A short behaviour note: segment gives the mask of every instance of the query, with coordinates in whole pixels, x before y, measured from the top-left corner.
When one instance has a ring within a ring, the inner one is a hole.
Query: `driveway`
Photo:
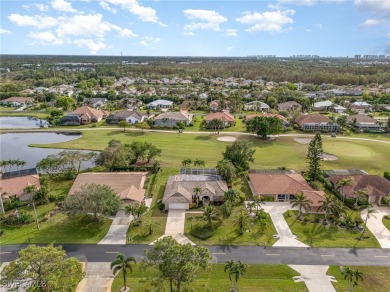
[[[304,281],[307,287],[310,292],[331,292],[336,291],[330,281],[335,281],[334,277],[326,275],[329,266],[319,266],[297,265],[288,265],[293,269],[301,274],[300,278],[295,281]]]
[[[286,202],[265,202],[262,206],[265,212],[269,213],[273,223],[276,229],[279,240],[272,246],[278,246],[301,247],[309,247],[305,244],[296,239],[296,237],[291,231],[288,225],[283,216],[286,211],[292,209],[290,203]]]
[[[372,232],[377,239],[382,248],[390,248],[390,232],[382,222],[382,218],[386,215],[390,215],[390,208],[388,207],[373,207],[373,211],[369,216],[369,217],[367,221],[367,225],[368,229]],[[365,222],[367,214],[367,210],[363,210],[361,213],[361,217]]]
[[[98,243],[101,244],[126,244],[126,236],[129,225],[133,218],[132,216],[129,216],[125,214],[125,210],[119,210],[113,220],[109,230],[105,237]]]
[[[110,263],[104,262],[89,262],[85,264],[85,276],[76,288],[76,292],[105,292],[111,291],[111,286],[114,279],[113,273],[110,269]]]

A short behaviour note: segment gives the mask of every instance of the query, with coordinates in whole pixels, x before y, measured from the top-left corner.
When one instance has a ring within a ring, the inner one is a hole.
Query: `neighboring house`
[[[363,95],[363,91],[360,89],[344,89],[346,95],[351,96],[359,96]]]
[[[320,212],[321,202],[325,197],[325,193],[322,191],[315,191],[305,180],[302,175],[286,171],[284,173],[281,171],[268,171],[264,170],[259,172],[254,171],[250,171],[249,175],[249,186],[254,196],[269,197],[273,197],[275,201],[283,202],[286,201],[290,201],[296,198],[296,194],[303,192],[306,196],[312,202],[306,210],[308,212]]]
[[[359,115],[351,115],[347,117],[347,122],[353,127],[357,130],[362,132],[365,131],[369,131],[380,132],[385,130],[385,123],[380,124],[377,120],[366,115],[362,114],[357,114]]]
[[[72,195],[81,190],[81,187],[90,184],[96,184],[105,185],[109,187],[121,198],[124,203],[141,203],[144,199],[145,192],[144,185],[146,178],[147,172],[120,172],[116,173],[112,172],[99,172],[95,173],[91,172],[92,173],[83,173],[78,175],[73,184],[69,192],[69,195]]]
[[[259,111],[268,112],[270,108],[269,105],[265,104],[264,102],[258,101],[251,101],[253,102],[246,103],[244,106],[244,110],[249,111]]]
[[[327,92],[332,96],[342,96],[346,95],[346,92],[344,90],[340,89],[332,89]]]
[[[370,203],[380,203],[382,198],[390,196],[390,181],[385,178],[381,176],[373,175],[353,175],[351,176],[337,175],[335,176],[331,176],[328,178],[332,184],[335,189],[337,185],[341,179],[348,178],[352,177],[354,181],[351,186],[346,186],[339,190],[342,194],[346,196],[347,198],[356,199],[357,193],[360,189],[367,189],[368,201]]]
[[[94,108],[99,108],[107,104],[108,100],[105,98],[91,98],[89,99],[84,99],[83,104],[84,102],[84,105],[90,106]]]
[[[30,97],[11,97],[3,100],[1,100],[1,104],[17,107],[30,105],[34,103],[34,99]]]
[[[81,125],[98,122],[107,117],[109,113],[103,110],[95,109],[87,106],[83,106],[70,113],[60,119],[59,124],[62,125]]]
[[[13,196],[14,196],[21,201],[26,201],[32,199],[32,195],[25,192],[25,188],[29,186],[34,186],[38,189],[40,189],[40,182],[38,173],[31,175],[27,175],[9,178],[0,178],[0,194],[4,200]]]
[[[352,102],[354,103],[350,104],[350,109],[354,111],[358,112],[358,114],[365,114],[367,112],[372,112],[372,108],[371,105],[365,102]]]
[[[229,101],[223,100],[215,100],[210,102],[209,107],[212,112],[215,112],[224,110],[228,111],[230,110],[229,105]]]
[[[339,132],[340,130],[340,126],[336,123],[332,122],[329,118],[323,115],[319,114],[307,114],[299,116],[296,120],[296,123],[299,125],[302,130],[309,131],[313,131],[334,132]]]
[[[268,113],[264,113],[262,114],[255,114],[247,115],[245,118],[245,122],[246,122],[256,117],[275,117],[281,120],[282,121],[284,126],[287,127],[289,126],[289,123],[285,117],[279,114]]]
[[[107,124],[117,124],[121,121],[126,121],[131,124],[142,123],[145,119],[149,117],[149,116],[140,112],[132,110],[133,111],[125,111],[119,112],[109,116],[106,121]]]
[[[344,113],[347,109],[345,107],[338,105],[334,104],[333,108],[334,112],[341,114],[345,114]]]
[[[326,101],[322,101],[314,103],[313,110],[318,111],[330,111],[332,109],[333,103],[333,102],[329,100],[324,100]]]
[[[168,109],[172,107],[173,106],[173,102],[172,101],[164,100],[155,100],[147,105],[148,108],[151,109],[155,110],[158,109]]]
[[[214,176],[200,175],[177,175],[175,176],[170,176],[168,179],[164,194],[162,201],[165,205],[165,209],[182,209],[187,210],[192,202],[195,201],[195,194],[194,189],[198,187],[202,190],[199,195],[199,199],[206,203],[211,202],[220,202],[224,201],[224,193],[228,191],[228,188],[226,182]]]
[[[278,110],[281,111],[293,111],[297,109],[299,109],[299,111],[302,107],[300,104],[294,101],[287,101],[289,102],[279,103],[278,106]]]
[[[235,124],[235,120],[234,116],[229,113],[224,111],[225,112],[221,112],[211,113],[205,116],[205,121],[206,127],[209,122],[215,119],[219,119],[223,121],[225,127],[230,126],[234,126]]]
[[[167,112],[160,114],[154,118],[154,125],[157,126],[169,127],[173,127],[178,125],[178,123],[183,122],[187,125],[191,123],[193,116],[194,115],[190,114],[186,111],[181,111],[179,112]]]

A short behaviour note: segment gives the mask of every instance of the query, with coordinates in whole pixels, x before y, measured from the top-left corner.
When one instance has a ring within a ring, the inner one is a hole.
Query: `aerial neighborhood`
[[[243,274],[234,278],[239,269],[257,269],[253,273],[263,274],[269,267],[260,265],[265,258],[274,264],[283,263],[271,268],[280,277],[276,291],[283,291],[285,284],[292,291],[304,291],[309,286],[307,270],[321,275],[325,291],[335,291],[327,274],[334,276],[345,285],[366,285],[360,279],[350,283],[343,275],[347,270],[341,265],[344,254],[329,269],[321,256],[315,264],[306,259],[304,263],[305,271],[298,266],[286,266],[308,258],[312,249],[336,258],[339,252],[354,250],[373,252],[376,265],[388,266],[387,250],[390,246],[390,119],[390,82],[351,85],[334,79],[336,84],[304,80],[297,82],[284,81],[275,70],[274,79],[253,74],[244,74],[238,69],[226,72],[222,69],[201,77],[188,65],[199,66],[215,64],[207,61],[177,65],[183,70],[168,74],[156,73],[168,66],[164,61],[155,68],[146,64],[121,63],[123,73],[110,74],[113,65],[101,63],[94,67],[86,63],[54,67],[57,76],[72,76],[72,82],[36,82],[31,87],[27,82],[12,89],[13,75],[8,75],[17,65],[5,73],[9,83],[1,84],[1,131],[2,140],[0,213],[0,244],[7,251],[21,244],[28,244],[34,253],[40,244],[49,244],[47,248],[56,249],[57,244],[73,244],[77,248],[87,245],[90,252],[84,266],[77,261],[69,267],[79,276],[69,280],[69,291],[106,291],[92,271],[99,270],[101,279],[111,279],[112,292],[133,285],[135,291],[146,291],[155,285],[159,291],[166,291],[170,283],[164,274],[172,271],[162,269],[155,255],[170,246],[179,254],[180,267],[191,261],[193,275],[183,282],[201,291],[237,291],[241,285],[249,291],[256,291],[260,281],[252,285]],[[223,289],[215,288],[208,290],[195,281],[195,272],[208,266],[224,275]],[[3,266],[3,277],[12,277],[11,268],[15,266],[16,253],[12,250],[2,262],[12,262]],[[283,251],[296,247],[298,259],[291,263],[281,259]],[[368,277],[376,277],[365,260],[373,257],[364,255],[359,263]],[[22,66],[17,74],[33,74],[40,67]],[[182,249],[183,244],[194,257],[189,259]],[[133,272],[122,266],[122,262],[133,265]],[[137,249],[144,246],[146,251],[142,258]],[[187,273],[176,266],[171,268],[176,273]],[[181,280],[172,280],[171,284],[180,287]],[[160,281],[145,281],[151,275]],[[50,282],[55,292],[59,284]],[[352,273],[360,272],[351,265]],[[319,263],[327,268],[320,271]]]

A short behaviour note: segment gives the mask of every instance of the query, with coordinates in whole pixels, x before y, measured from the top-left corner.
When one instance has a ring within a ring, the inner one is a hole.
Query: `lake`
[[[41,120],[34,117],[0,117],[0,129],[23,129],[40,128],[44,127],[45,128],[49,127],[49,123],[45,120]]]
[[[63,142],[75,140],[81,137],[80,135],[68,135],[53,133],[6,133],[4,134],[0,134],[0,141],[1,145],[0,154],[0,160],[18,159],[26,161],[25,169],[30,168],[34,168],[39,161],[51,154],[57,154],[64,149],[54,149],[42,148],[28,147],[29,144],[37,144],[44,143],[46,144]],[[85,163],[83,169],[93,166],[93,163]],[[9,169],[7,166],[7,171],[17,170],[16,166]]]

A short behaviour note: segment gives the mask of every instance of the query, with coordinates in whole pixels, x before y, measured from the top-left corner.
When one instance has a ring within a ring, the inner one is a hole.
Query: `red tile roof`
[[[108,112],[101,110],[93,108],[87,106],[83,106],[75,110],[71,113],[70,114],[82,115],[86,115],[90,117],[101,118],[108,115]]]
[[[18,177],[7,179],[0,179],[0,193],[5,195],[2,196],[5,198],[15,195],[18,198],[24,194],[24,190],[27,186],[31,186],[33,185],[37,187],[38,190],[40,187],[39,175],[27,175],[25,176]]]
[[[309,123],[328,123],[332,121],[327,117],[323,115],[319,114],[305,114],[307,115],[302,115],[297,118],[296,121],[299,125],[303,125]]]
[[[224,121],[225,122],[233,122],[235,121],[234,116],[229,113],[225,112],[219,112],[215,113],[211,113],[206,116],[205,115],[205,120],[208,121],[210,121],[214,119],[220,119]]]
[[[267,113],[264,113],[260,114],[251,114],[246,116],[245,119],[247,121],[252,119],[256,117],[276,117],[282,120],[287,121],[287,119],[283,116],[279,114]]]

